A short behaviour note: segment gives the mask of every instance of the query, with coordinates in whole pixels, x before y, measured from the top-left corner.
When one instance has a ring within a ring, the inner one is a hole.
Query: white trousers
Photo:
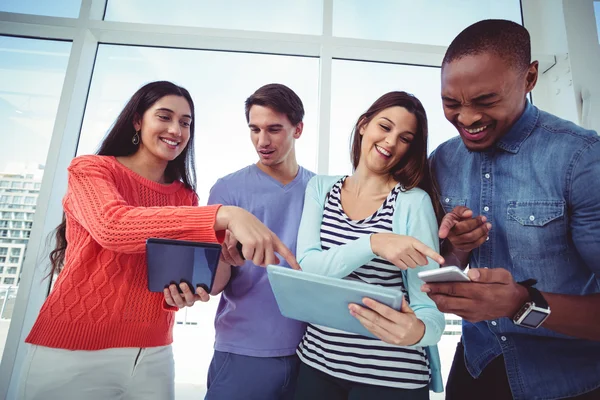
[[[115,348],[92,351],[75,351],[31,345],[24,363],[19,386],[19,399],[28,400],[72,399],[83,400],[155,400],[174,400],[174,360],[171,346],[148,348]]]

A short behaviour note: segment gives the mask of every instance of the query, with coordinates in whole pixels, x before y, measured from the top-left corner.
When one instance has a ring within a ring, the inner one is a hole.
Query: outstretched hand
[[[373,253],[392,263],[399,268],[403,270],[420,266],[428,265],[427,256],[440,264],[444,264],[444,258],[438,253],[415,238],[408,236],[389,233],[378,233],[371,236],[371,246]]]
[[[294,255],[281,241],[275,234],[262,223],[251,213],[241,208],[232,206],[222,206],[217,214],[217,221],[215,224],[215,229],[219,229],[223,225],[242,245],[242,252],[245,259],[250,260],[256,265],[262,266],[266,266],[270,264],[279,264],[280,260],[275,253],[277,253],[283,257],[293,269],[301,269]]]

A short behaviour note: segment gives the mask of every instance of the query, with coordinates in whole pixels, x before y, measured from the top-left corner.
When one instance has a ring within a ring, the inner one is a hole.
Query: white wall
[[[546,71],[542,67],[536,88],[533,93],[534,103],[540,108],[590,129],[600,132],[600,49],[592,0],[522,0],[524,23],[532,36],[532,54],[555,54],[557,63]]]
[[[562,0],[523,0],[522,3],[524,24],[531,36],[532,53],[535,60],[535,54],[550,54],[555,56],[556,62],[553,66],[540,66],[538,82],[533,92],[533,101],[537,107],[568,120],[579,123],[576,104],[576,96],[573,88],[566,29]]]
[[[600,132],[600,45],[597,31],[593,0],[563,0],[563,9],[566,26],[567,39],[573,76],[573,86],[575,91],[577,108],[580,118],[580,124],[585,127]]]

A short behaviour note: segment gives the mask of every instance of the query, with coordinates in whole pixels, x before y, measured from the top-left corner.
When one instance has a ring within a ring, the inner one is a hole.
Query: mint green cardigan
[[[306,189],[304,206],[297,241],[297,257],[302,270],[313,273],[334,277],[343,278],[376,257],[371,248],[369,234],[349,243],[324,251],[321,246],[320,230],[326,198],[331,189],[342,176],[331,176],[317,175],[310,180]],[[442,392],[443,388],[437,344],[441,338],[445,325],[444,315],[436,307],[434,302],[420,290],[422,282],[417,276],[418,271],[440,268],[438,264],[429,259],[429,265],[403,271],[403,280],[410,297],[410,305],[416,315],[425,325],[425,333],[420,342],[414,345],[425,347],[429,361],[432,377],[429,388],[435,392]],[[393,220],[393,232],[402,235],[412,236],[439,253],[438,226],[430,198],[426,192],[418,188],[415,188],[398,194]]]

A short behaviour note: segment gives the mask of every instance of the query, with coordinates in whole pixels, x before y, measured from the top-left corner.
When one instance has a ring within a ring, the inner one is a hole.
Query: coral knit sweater
[[[151,293],[147,287],[147,277],[145,243],[148,238],[155,237],[208,242],[222,242],[221,235],[217,236],[213,228],[219,206],[197,207],[197,196],[179,181],[165,186],[141,177],[118,162],[113,156],[83,156],[74,159],[68,169],[68,190],[63,202],[67,226],[66,230],[67,246],[64,269],[58,277],[53,290],[45,302],[26,342],[47,347],[75,350],[93,350],[123,347],[151,347],[171,344],[174,312],[163,309],[163,293]]]

